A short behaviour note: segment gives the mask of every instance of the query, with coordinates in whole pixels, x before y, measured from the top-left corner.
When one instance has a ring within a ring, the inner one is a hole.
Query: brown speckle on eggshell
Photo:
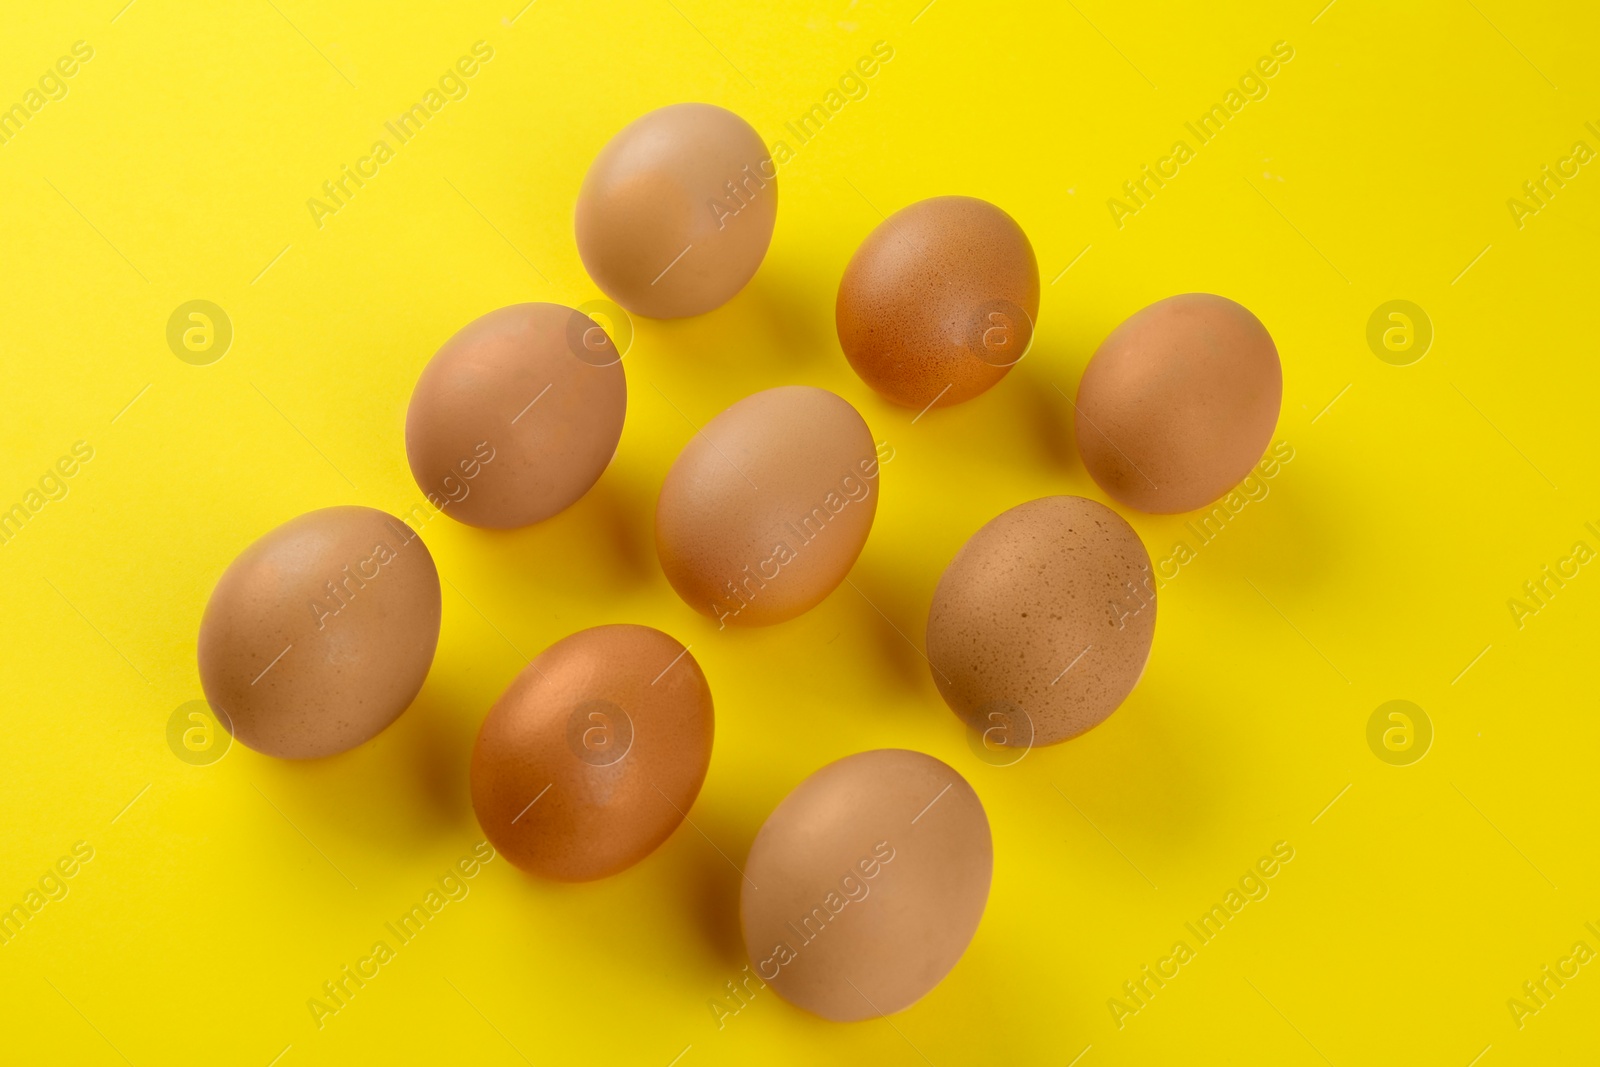
[[[1024,744],[1049,745],[1074,737],[1105,720],[1124,700],[1142,675],[1151,648],[1156,618],[1156,595],[1148,553],[1138,536],[1122,518],[1105,506],[1081,497],[1055,496],[1027,502],[1002,513],[975,533],[955,556],[938,582],[927,622],[927,653],[935,683],[950,708],[972,728],[983,732],[1003,716],[1013,736]],[[1016,708],[1025,713],[1031,730],[1010,721]]]
[[[1040,285],[1036,258],[1025,232],[1006,212],[983,200],[961,196],[944,196],[917,202],[893,214],[867,236],[848,263],[840,282],[836,304],[836,328],[845,356],[863,380],[891,402],[916,408],[951,406],[974,397],[997,383],[1028,351],[1039,312]]]

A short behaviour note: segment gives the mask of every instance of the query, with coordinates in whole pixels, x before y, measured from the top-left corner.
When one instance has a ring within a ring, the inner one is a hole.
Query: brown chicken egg
[[[480,527],[513,528],[538,522],[565,509],[592,488],[616,452],[626,409],[626,386],[619,355],[604,331],[580,311],[549,303],[526,303],[501,308],[479,317],[450,338],[426,366],[413,392],[406,419],[406,450],[413,477],[431,502],[458,520]]]
[[[724,625],[764,625],[791,619],[815,606],[843,581],[865,544],[876,511],[878,464],[874,442],[865,422],[849,403],[826,389],[787,385],[741,399],[715,417],[688,442],[666,475],[656,509],[656,542],[661,565],[672,586],[689,606]]]
[[[765,255],[773,233],[777,202],[776,168],[759,134],[737,114],[709,104],[683,103],[652,110],[621,130],[599,153],[585,177],[576,206],[576,242],[585,268],[602,291],[630,312],[654,318],[694,316],[723,305],[750,282]]]
[[[1218,499],[1250,473],[1270,442],[1282,404],[1282,371],[1277,350],[1265,327],[1250,311],[1229,299],[1209,294],[1194,293],[1166,298],[1133,314],[1105,339],[1084,371],[1076,403],[1076,439],[1086,470],[1109,495],[1128,506],[1150,513],[1176,513],[1197,509]]]
[[[713,742],[712,695],[698,663],[678,641],[655,629],[637,625],[606,625],[571,634],[540,653],[498,700],[480,727],[470,767],[471,800],[479,823],[493,846],[522,870],[560,881],[587,881],[614,874],[642,860],[666,840],[691,808],[707,773]]]
[[[756,973],[787,1001],[827,1019],[849,1022],[902,1011],[931,991],[958,962],[975,933],[987,901],[992,871],[992,843],[988,821],[980,800],[961,774],[931,756],[909,750],[887,749],[854,754],[823,767],[799,784],[772,812],[752,843],[741,884],[741,922],[747,954]]]
[[[268,532],[245,549],[222,574],[204,611],[197,644],[202,688],[219,721],[242,743],[269,756],[311,759],[342,752],[372,738],[400,716],[419,692],[432,662],[440,629],[441,591],[435,564],[418,534],[400,520],[374,508],[343,506],[308,512]]]
[[[1142,675],[1151,648],[1156,618],[1156,595],[1149,557],[1139,537],[1122,518],[1102,504],[1075,496],[1054,496],[1031,501],[1008,510],[982,527],[957,553],[937,584],[928,619],[926,641],[932,677],[945,701],[962,720],[997,744],[1014,746],[1049,745],[1077,736],[1106,719],[1124,700]]]
[[[895,213],[870,233],[851,259],[841,279],[836,304],[836,325],[841,347],[858,376],[888,400],[909,407],[950,406],[979,395],[1000,380],[1029,350],[1039,309],[1040,285],[1036,258],[1026,234],[1008,214],[984,200],[961,196],[945,196],[917,202]]]

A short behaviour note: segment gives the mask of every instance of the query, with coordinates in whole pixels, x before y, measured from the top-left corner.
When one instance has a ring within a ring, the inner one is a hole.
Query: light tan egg
[[[1123,519],[1104,505],[1077,496],[1054,496],[1031,501],[1008,510],[982,527],[959,551],[941,576],[930,609],[925,639],[934,683],[952,710],[976,731],[996,731],[989,739],[1024,749],[1068,740],[1104,721],[1126,698],[1142,675],[1151,648],[1156,620],[1156,595],[1149,557],[1139,537]]]
[[[753,394],[725,409],[689,440],[665,477],[656,509],[656,542],[661,565],[672,586],[689,606],[725,625],[764,625],[791,619],[819,603],[843,581],[865,544],[878,502],[878,466],[874,441],[863,419],[847,401],[823,389],[787,385]]]
[[[1107,493],[1125,505],[1151,513],[1176,513],[1196,509],[1218,499],[1250,473],[1271,440],[1282,402],[1282,370],[1276,347],[1262,323],[1243,306],[1217,295],[1193,293],[1167,298],[1134,313],[1104,340],[1086,368],[1078,389],[1075,435],[1086,470]]]
[[[930,992],[958,962],[974,935],[988,899],[993,861],[991,834],[983,806],[965,778],[939,760],[915,751],[888,749],[857,753],[825,766],[800,783],[769,816],[751,846],[741,885],[740,916],[747,953],[754,971],[783,998],[808,1011],[837,1022],[869,1019],[903,1010]]]
[[[475,319],[446,342],[425,368],[412,395],[406,419],[406,450],[413,477],[431,502],[457,520],[480,527],[511,528],[539,522],[569,507],[592,487],[615,454],[626,410],[626,384],[618,353],[603,329],[580,311],[550,303],[526,303],[501,308]]]
[[[502,695],[482,723],[473,752],[470,773],[472,803],[480,825],[495,848],[521,869],[559,881],[587,881],[614,874],[642,860],[667,839],[692,806],[707,773],[714,736],[711,692],[696,660],[672,637],[643,625],[607,625],[581,631],[556,642],[535,658]]]
[[[776,169],[759,134],[737,114],[709,104],[683,103],[652,110],[623,129],[600,152],[585,177],[576,205],[576,241],[584,266],[599,288],[628,311],[657,319],[698,315],[725,304],[751,280],[765,255],[773,233],[777,203]]]
[[[441,592],[435,564],[418,534],[397,518],[369,507],[341,506],[306,513],[268,532],[245,549],[221,575],[206,606],[198,637],[199,671],[203,690],[219,721],[242,743],[265,754],[287,758],[315,758],[345,751],[377,735],[409,706],[424,682],[436,648],[441,618]]]
[[[1026,234],[1008,214],[986,201],[964,196],[945,196],[917,202],[895,213],[871,232],[852,257],[841,279],[836,304],[836,327],[843,352],[861,378],[891,402],[916,408],[951,406],[974,397],[997,383],[1028,352],[1039,310],[1040,285],[1036,258]]]

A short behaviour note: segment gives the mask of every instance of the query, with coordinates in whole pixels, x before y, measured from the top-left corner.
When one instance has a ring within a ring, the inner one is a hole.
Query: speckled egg
[[[1036,257],[1024,231],[1005,211],[983,200],[962,196],[944,196],[917,202],[893,214],[866,237],[843,272],[836,302],[836,326],[843,353],[863,380],[891,402],[916,408],[950,406],[979,395],[999,381],[1028,351],[1039,312],[1040,286]]]
[[[982,732],[1000,721],[1007,724],[1012,745],[1047,745],[1069,739],[1104,721],[1126,698],[1141,676],[1151,649],[1156,617],[1156,594],[1149,557],[1139,537],[1123,519],[1102,504],[1072,495],[1036,499],[1008,510],[982,527],[958,552],[938,582],[927,622],[927,652],[934,681],[949,707],[970,726]]]

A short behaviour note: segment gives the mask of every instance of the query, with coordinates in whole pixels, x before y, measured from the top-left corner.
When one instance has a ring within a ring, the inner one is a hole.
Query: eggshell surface
[[[489,841],[517,867],[549,879],[573,882],[603,878],[638,863],[669,837],[694,803],[708,770],[713,738],[713,704],[707,681],[694,657],[674,638],[649,627],[623,624],[596,627],[567,636],[539,654],[502,695],[482,723],[472,755],[470,774],[473,809]]]
[[[1108,335],[1089,362],[1078,388],[1075,436],[1086,470],[1109,495],[1125,505],[1150,513],[1176,513],[1197,509],[1218,499],[1250,473],[1270,442],[1282,404],[1282,369],[1276,348],[1264,325],[1243,306],[1217,295],[1194,293],[1166,298],[1135,313]]]
[[[949,707],[974,730],[1005,729],[1004,743],[1024,746],[1053,744],[1076,736],[1105,720],[1124,700],[1142,675],[1153,642],[1157,599],[1148,555],[1137,534],[1113,511],[1097,502],[1074,496],[1054,496],[1028,502],[1002,513],[975,533],[953,558],[936,587],[927,624],[927,653],[934,681]]]
[[[847,401],[823,389],[789,385],[753,394],[726,408],[690,439],[666,475],[656,509],[656,544],[663,571],[686,604],[726,625],[763,625],[791,619],[816,605],[841,583],[863,549],[878,502],[878,465],[874,441],[863,419]]]
[[[250,749],[281,758],[315,758],[345,751],[377,735],[404,712],[423,685],[436,648],[441,618],[441,594],[436,565],[419,535],[399,519],[372,508],[341,505],[304,514],[268,532],[245,549],[222,574],[205,608],[197,642],[202,688],[219,721]]]
[[[454,518],[479,527],[512,528],[539,522],[567,508],[592,488],[616,452],[626,411],[626,384],[618,353],[603,329],[581,312],[554,303],[528,303],[499,308],[473,321],[448,340],[426,366],[414,390],[406,418],[406,450],[413,477],[431,502]]]
[[[726,303],[751,280],[765,255],[773,233],[777,204],[776,168],[760,135],[740,116],[712,104],[682,103],[648,112],[623,129],[603,148],[588,170],[577,200],[575,223],[578,250],[589,275],[606,294],[630,312],[656,319],[698,315]]]
[[[740,916],[747,954],[756,973],[787,1001],[824,1018],[841,1022],[866,1019],[903,1010],[931,991],[958,962],[975,933],[987,901],[994,859],[987,815],[975,792],[960,774],[932,756],[908,750],[886,749],[858,753],[829,764],[802,781],[772,812],[752,843],[741,884]]]
[[[858,376],[891,402],[916,408],[949,406],[975,397],[997,383],[1028,350],[1039,311],[1040,285],[1036,258],[1026,234],[1012,218],[995,205],[972,197],[948,196],[919,201],[893,214],[868,235],[849,262],[840,282],[836,304],[836,325],[841,347]]]

